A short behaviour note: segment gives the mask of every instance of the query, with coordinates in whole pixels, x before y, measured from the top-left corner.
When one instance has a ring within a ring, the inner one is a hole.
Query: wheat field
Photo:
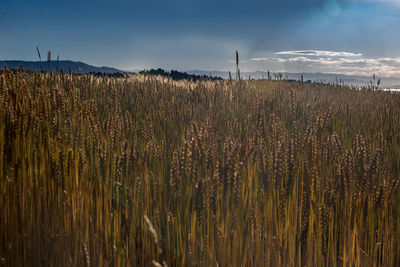
[[[267,80],[217,81],[174,81],[163,77],[134,75],[119,78],[4,70],[0,77],[0,265],[9,266],[400,266],[400,94],[371,90],[357,90],[337,85]]]

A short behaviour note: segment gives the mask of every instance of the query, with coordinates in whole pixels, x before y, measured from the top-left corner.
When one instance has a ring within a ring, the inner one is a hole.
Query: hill
[[[53,59],[50,63],[50,65],[48,61],[43,61],[43,66],[46,71],[50,71],[50,66],[52,70],[56,70],[57,66],[61,69],[68,72],[70,69],[75,72],[84,74],[89,73],[125,73],[125,71],[110,67],[103,66],[101,67],[94,66],[81,62],[72,61],[68,60],[63,60],[58,62]],[[10,60],[4,60],[0,62],[0,70],[4,68],[5,64],[9,69],[20,68],[21,64],[25,69],[30,70],[41,70],[41,65],[40,61],[32,61]]]

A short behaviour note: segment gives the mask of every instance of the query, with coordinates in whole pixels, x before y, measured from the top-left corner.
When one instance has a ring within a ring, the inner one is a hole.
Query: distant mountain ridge
[[[283,77],[287,77],[291,80],[299,80],[302,75],[304,81],[319,81],[327,83],[342,82],[348,85],[366,86],[371,81],[372,77],[365,76],[319,73],[291,73],[283,72]],[[100,67],[87,64],[83,62],[79,62],[67,60],[60,60],[58,63],[59,68],[68,73],[70,66],[72,71],[83,74],[90,73],[104,73],[111,74],[137,72],[150,72],[148,71],[139,70],[131,71],[126,71],[111,67],[104,66]],[[174,71],[175,76],[183,77],[194,75],[191,77],[203,76],[218,78],[229,79],[229,71],[220,71],[214,70],[210,71],[204,70],[191,70],[189,71]],[[4,65],[11,69],[23,67],[28,70],[41,70],[41,66],[40,61],[7,60],[6,60],[0,60],[0,70],[2,70]],[[381,88],[400,88],[400,78],[390,77],[382,77]],[[240,76],[246,80],[249,76],[253,79],[267,78],[267,72],[259,71],[255,71],[253,72],[242,72]],[[57,67],[57,61],[52,60],[49,67],[48,61],[41,61],[46,71],[50,71],[50,65],[54,72]],[[232,78],[235,78],[235,73],[232,73]],[[273,72],[271,72],[272,79],[274,77]],[[156,72],[159,70],[152,70]],[[168,73],[171,75],[172,71]]]
[[[77,73],[85,74],[88,73],[125,73],[125,71],[110,67],[103,66],[99,67],[93,66],[82,62],[78,62],[67,60],[60,60],[58,63],[59,68],[65,70],[63,71],[68,72],[70,68]],[[0,70],[4,68],[4,64],[10,69],[20,68],[22,64],[25,70],[41,70],[41,65],[40,61],[33,61],[11,60],[0,60]],[[46,71],[49,71],[51,67],[54,72],[57,68],[57,61],[53,60],[49,62],[47,61],[42,61],[43,66]]]
[[[302,75],[305,82],[309,80],[314,81],[318,81],[326,83],[330,83],[341,82],[347,85],[354,85],[363,86],[369,84],[373,76],[347,75],[342,74],[320,73],[294,73],[282,72],[283,77],[286,77],[291,80],[299,80]],[[209,75],[221,77],[225,79],[229,78],[229,71],[215,71],[192,70],[190,71],[185,71],[189,74],[198,75]],[[400,78],[390,77],[381,77],[381,87],[392,88],[400,88]],[[267,78],[268,74],[267,72],[259,71],[252,72],[241,72],[241,76],[244,80],[249,78],[256,79]],[[272,79],[274,79],[274,74],[275,73],[271,72]],[[232,73],[232,78],[235,79],[235,73]]]

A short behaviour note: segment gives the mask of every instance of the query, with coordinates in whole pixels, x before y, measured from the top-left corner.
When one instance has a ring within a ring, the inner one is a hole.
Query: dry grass
[[[358,91],[338,86],[270,81],[173,82],[163,78],[140,76],[125,78],[100,78],[88,75],[61,75],[41,73],[12,72],[8,70],[0,74],[0,264],[8,266],[151,266],[198,266],[394,266],[400,263],[400,194],[399,190],[400,156],[400,96],[384,92]]]

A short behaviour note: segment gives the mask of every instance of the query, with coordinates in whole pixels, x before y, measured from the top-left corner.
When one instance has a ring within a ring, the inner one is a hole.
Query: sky
[[[67,0],[2,0],[0,8],[0,60],[37,60],[36,45],[45,56],[50,49],[54,58],[60,54],[60,59],[80,61],[97,66],[110,66],[125,70],[134,70],[154,68],[184,70],[235,70],[234,56],[237,49],[240,57],[240,67],[242,71],[255,71],[316,72],[367,75],[374,73],[383,77],[400,77],[400,0],[282,0],[278,1],[256,0],[140,0],[89,1]]]

